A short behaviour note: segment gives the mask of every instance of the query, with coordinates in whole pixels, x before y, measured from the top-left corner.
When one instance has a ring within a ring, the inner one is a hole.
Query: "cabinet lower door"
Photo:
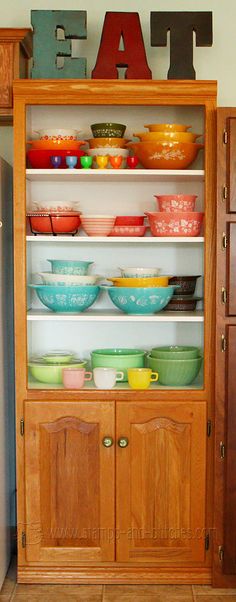
[[[224,558],[223,567],[226,574],[236,574],[236,386],[235,369],[236,347],[236,325],[230,325],[227,329],[227,338],[228,342],[227,357],[226,399],[227,408],[226,423],[226,444],[225,473],[224,504]]]
[[[114,540],[112,536],[114,525],[114,445],[107,448],[102,443],[104,437],[114,437],[114,410],[112,402],[101,403],[97,402],[25,402],[25,465],[26,487],[26,555],[28,561],[36,561],[62,563],[72,561],[102,561],[114,560]]]
[[[148,562],[167,564],[203,562],[205,555],[205,499],[206,465],[206,408],[204,403],[144,402],[127,404],[119,402],[117,406],[117,528],[116,536],[117,544],[117,561]],[[119,439],[122,446],[126,437],[128,441],[127,447],[119,447]]]

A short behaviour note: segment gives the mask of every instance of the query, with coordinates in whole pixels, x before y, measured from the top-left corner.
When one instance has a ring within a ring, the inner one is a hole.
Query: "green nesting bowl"
[[[73,353],[67,352],[54,352],[56,353],[51,352],[51,353],[44,354],[41,359],[48,364],[67,364],[73,361],[74,355]]]
[[[112,122],[103,122],[101,123],[91,124],[91,128],[93,135],[95,138],[100,137],[123,137],[126,129],[126,125]]]
[[[190,346],[184,346],[173,345],[169,346],[164,346],[153,348],[151,351],[151,356],[153,357],[165,359],[176,359],[180,360],[189,359],[194,359],[200,356],[200,351],[198,347]]]
[[[56,385],[62,384],[62,371],[65,367],[76,368],[80,368],[85,367],[87,363],[86,361],[78,360],[79,361],[74,360],[74,362],[69,362],[65,364],[52,364],[52,365],[45,363],[45,364],[38,362],[29,362],[28,364],[29,370],[34,379],[40,382],[50,384],[58,384]]]
[[[177,359],[166,359],[153,357],[150,353],[147,357],[147,363],[148,367],[157,372],[159,376],[158,380],[159,384],[163,385],[172,386],[185,386],[189,385],[194,381],[198,374],[200,370],[202,362],[202,357],[199,357],[191,359],[185,359],[181,360]]]
[[[111,348],[109,349],[97,349],[91,352],[91,362],[92,368],[99,367],[111,367],[116,368],[117,371],[123,371],[124,373],[123,381],[128,381],[127,368],[140,368],[144,367],[145,352],[141,350],[137,349],[119,348]]]

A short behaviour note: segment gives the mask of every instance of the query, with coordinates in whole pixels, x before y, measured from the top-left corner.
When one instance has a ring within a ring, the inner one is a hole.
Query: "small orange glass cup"
[[[121,167],[122,161],[122,156],[118,155],[114,156],[110,156],[109,159],[110,163],[113,168],[118,169]]]

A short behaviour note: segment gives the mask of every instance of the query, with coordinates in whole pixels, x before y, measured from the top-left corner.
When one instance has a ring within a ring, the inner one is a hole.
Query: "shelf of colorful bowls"
[[[55,312],[45,309],[29,309],[27,313],[27,322],[46,321],[64,321],[69,322],[71,321],[78,322],[142,322],[204,322],[204,314],[202,310],[196,310],[192,312],[188,311],[170,311],[164,310],[155,314],[142,315],[126,314],[123,313],[117,309],[88,309],[87,311],[80,313],[64,313]]]
[[[66,392],[73,393],[78,396],[78,391],[90,391],[94,390],[98,392],[99,391],[96,387],[93,381],[89,382],[86,382],[82,389],[67,389],[62,385],[58,384],[51,385],[47,383],[41,383],[29,377],[28,382],[28,388],[34,390],[62,390]],[[203,384],[201,379],[197,378],[195,382],[190,385],[181,386],[177,386],[161,385],[158,381],[155,383],[151,383],[149,388],[144,392],[148,391],[167,390],[199,390],[203,389]],[[128,391],[134,394],[136,392],[131,388],[127,382],[124,383],[120,382],[108,392],[115,392],[119,390]]]
[[[86,181],[90,180],[95,181],[138,181],[142,180],[144,182],[161,181],[165,182],[176,181],[204,181],[204,170],[193,170],[189,169],[183,170],[168,170],[146,169],[76,169],[55,169],[26,169],[26,176],[27,180],[32,181]]]
[[[128,243],[135,244],[152,244],[156,245],[163,244],[184,244],[182,243],[191,244],[200,244],[204,242],[204,237],[200,236],[196,237],[155,237],[151,236],[135,237],[123,237],[119,236],[113,237],[95,237],[83,236],[79,234],[74,236],[68,235],[57,235],[57,236],[36,234],[36,236],[32,234],[26,237],[27,242],[32,243],[47,243],[51,242],[56,243],[64,243],[91,244],[101,244],[112,245]]]

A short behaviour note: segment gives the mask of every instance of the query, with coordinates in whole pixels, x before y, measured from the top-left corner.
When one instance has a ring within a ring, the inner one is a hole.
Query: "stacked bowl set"
[[[103,123],[90,125],[94,137],[86,141],[80,139],[78,130],[40,130],[38,139],[27,141],[31,148],[26,152],[30,167],[38,169],[90,169],[134,169],[138,166],[148,169],[185,169],[194,161],[203,145],[195,142],[200,135],[187,131],[191,126],[179,124],[150,124],[145,126],[150,131],[133,134],[140,142],[133,142],[124,137],[126,126],[122,124]],[[106,291],[116,308],[130,315],[150,315],[165,309],[172,311],[193,311],[201,297],[193,296],[199,275],[180,276],[162,275],[159,268],[120,268],[122,275],[110,277],[87,273],[93,261],[49,259],[52,271],[38,273],[43,283],[27,285],[37,293],[40,301],[49,309],[56,312],[83,312],[93,305],[102,291]],[[204,214],[195,210],[196,194],[156,194],[157,211],[144,211],[144,215],[118,215],[84,214],[79,211],[78,202],[32,201],[32,210],[27,213],[28,226],[33,234],[77,234],[81,227],[87,236],[107,236],[142,237],[149,228],[153,237],[200,237]],[[91,370],[113,370],[113,384],[103,388],[112,388],[117,380],[128,381],[132,388],[147,388],[151,382],[158,379],[160,386],[188,386],[195,380],[201,368],[202,357],[198,347],[169,346],[153,348],[149,354],[137,349],[98,349],[91,352]],[[32,359],[28,364],[31,375],[40,382],[61,385],[70,388],[79,388],[94,376],[95,385],[99,387],[97,373],[93,372],[86,378],[86,360],[79,360],[72,352],[56,352]],[[81,378],[76,385],[70,376],[74,370]],[[81,150],[87,143],[90,149]],[[129,155],[130,149],[135,154]],[[108,285],[104,280],[113,283]]]

